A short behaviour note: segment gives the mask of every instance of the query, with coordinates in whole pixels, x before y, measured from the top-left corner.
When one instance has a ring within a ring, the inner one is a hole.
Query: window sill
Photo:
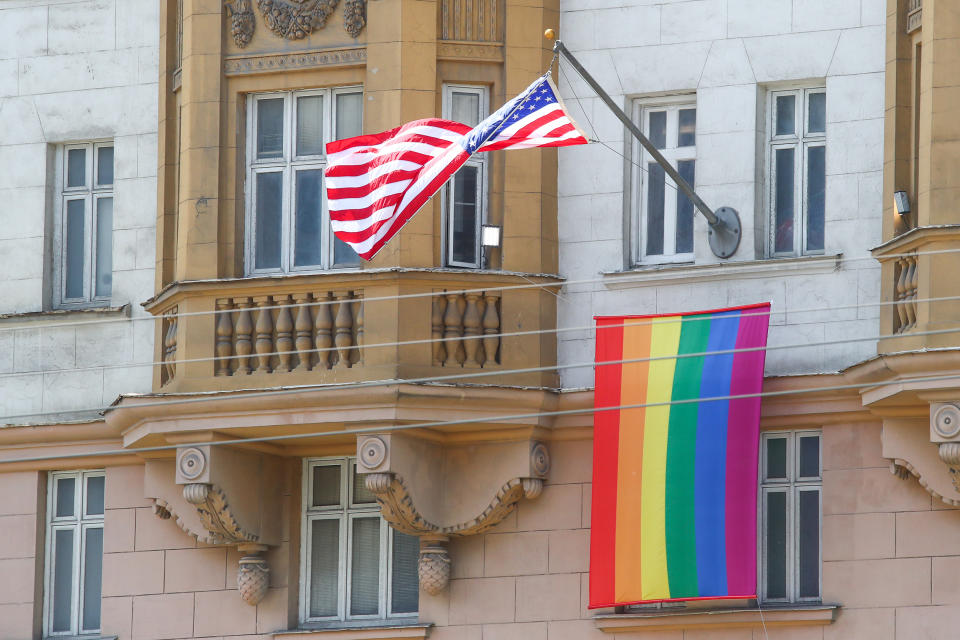
[[[813,605],[770,605],[761,611],[756,608],[713,609],[693,610],[655,610],[648,613],[612,614],[594,616],[595,626],[604,633],[612,634],[647,631],[664,631],[686,629],[759,628],[765,627],[826,626],[834,621],[839,605],[817,604]]]
[[[118,307],[83,307],[59,309],[32,312],[5,314],[0,314],[0,325],[23,325],[28,328],[31,323],[40,322],[60,321],[69,322],[77,321],[81,322],[90,321],[105,317],[130,316],[130,305],[126,304]]]
[[[800,275],[827,273],[841,269],[843,253],[833,255],[811,256],[730,262],[694,265],[693,264],[640,266],[630,270],[602,273],[607,288],[649,286],[655,286],[667,283],[686,283],[707,282],[737,278],[765,278],[781,274]]]
[[[350,625],[350,623],[340,623],[336,626],[312,628],[305,628],[273,633],[273,640],[399,640],[412,638],[417,639],[427,638],[430,630],[433,625],[429,623],[406,623],[395,621],[377,621],[376,625]]]

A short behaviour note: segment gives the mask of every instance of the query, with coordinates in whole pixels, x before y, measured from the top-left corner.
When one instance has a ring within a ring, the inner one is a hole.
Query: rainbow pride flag
[[[681,315],[597,317],[593,479],[589,607],[594,608],[654,601],[756,597],[757,548],[756,513],[760,396],[710,400],[714,398],[755,394],[761,391],[770,304],[757,305]],[[624,405],[642,405],[646,407],[603,410]]]

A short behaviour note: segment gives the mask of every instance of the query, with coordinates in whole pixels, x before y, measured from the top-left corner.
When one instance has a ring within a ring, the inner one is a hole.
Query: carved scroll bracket
[[[916,419],[885,419],[882,432],[883,456],[891,460],[891,472],[903,480],[911,475],[916,477],[922,487],[935,498],[951,506],[960,506],[960,406],[954,403],[931,402],[928,424]]]

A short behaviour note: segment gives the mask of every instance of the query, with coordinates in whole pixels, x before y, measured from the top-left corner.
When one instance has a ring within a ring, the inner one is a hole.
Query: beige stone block
[[[103,561],[103,581],[102,592],[103,596],[118,596],[152,594],[162,593],[164,582],[164,566],[163,553],[158,551],[150,552],[114,553],[104,554]]]
[[[579,528],[582,514],[582,485],[574,484],[570,485],[545,485],[542,495],[535,500],[522,502],[518,511],[518,529],[523,530],[550,530]]]
[[[0,533],[3,539],[3,543],[0,547],[0,559],[17,558],[32,558],[38,553],[36,533],[37,515],[12,515],[0,517]]]
[[[905,607],[896,609],[896,639],[907,638],[911,640],[954,640],[958,637],[957,628],[957,622],[960,618],[960,606],[930,606],[926,607]]]
[[[433,628],[429,636],[430,640],[482,640],[483,627],[479,625],[473,625],[469,626],[440,626]]]
[[[823,640],[824,627],[818,626],[804,626],[802,627],[780,627],[754,628],[752,631],[752,640]]]
[[[825,515],[835,514],[904,511],[926,511],[930,509],[931,497],[918,483],[901,480],[889,472],[888,468],[828,471],[824,471],[823,488],[823,511]]]
[[[34,608],[33,604],[0,604],[0,640],[22,640],[34,637]]]
[[[144,497],[144,468],[140,466],[121,466],[106,468],[105,493],[105,509],[111,509],[141,507],[151,507],[152,503]]]
[[[104,515],[104,553],[128,552],[134,550],[136,509],[106,509]]]
[[[593,620],[568,620],[564,621],[552,621],[548,622],[548,640],[599,640],[610,637],[597,629]]]
[[[580,574],[572,573],[521,577],[517,579],[516,614],[516,621],[525,621],[570,620],[579,618],[580,588]]]
[[[226,563],[226,578],[225,589],[237,589],[237,577],[239,570],[239,561],[244,555],[238,551],[236,547],[232,546],[227,548]]]
[[[35,472],[0,473],[0,516],[32,514],[36,513],[38,508],[39,474]]]
[[[824,640],[894,640],[895,609],[890,608],[852,609],[841,607],[834,622],[824,628]]]
[[[133,640],[164,640],[178,638],[188,638],[193,636],[194,606],[194,594],[166,594],[135,597],[133,601],[132,636]]]
[[[585,572],[589,570],[589,529],[578,529],[577,530],[559,531],[550,532],[548,541],[549,549],[549,558],[548,569],[550,573],[562,573]]]
[[[927,512],[901,513],[896,514],[896,557],[915,557],[953,555],[960,554],[960,511],[929,511]]]
[[[445,626],[449,624],[450,599],[450,589],[443,589],[440,593],[434,596],[427,593],[421,590],[419,596],[419,616],[420,620],[427,621],[439,626]]]
[[[264,599],[256,606],[256,625],[258,633],[270,633],[290,628],[290,621],[288,617],[288,588],[270,589]]]
[[[106,636],[116,635],[119,640],[130,640],[132,635],[132,624],[133,598],[129,596],[102,598],[101,603],[101,633]]]
[[[199,548],[195,549],[170,550],[165,552],[165,569],[164,592],[208,591],[225,589],[226,571],[226,548]]]
[[[960,604],[960,557],[940,557],[931,559],[932,565],[932,604]]]
[[[499,523],[496,526],[489,530],[489,533],[497,533],[514,532],[518,530],[518,513],[516,509],[509,514]]]
[[[592,449],[593,445],[591,440],[577,440],[573,441],[559,441],[549,443],[549,450],[551,458],[551,468],[549,474],[549,480],[550,484],[588,483],[592,482]]]
[[[248,605],[239,596],[239,592],[235,590],[222,591],[200,592],[195,594],[194,628],[194,636],[237,635],[256,633],[256,608]]]
[[[583,494],[582,499],[583,504],[581,518],[581,527],[588,529],[591,525],[592,486],[592,483],[582,485]]]
[[[452,625],[461,625],[508,622],[514,622],[516,578],[470,578],[472,579],[450,580],[450,609],[449,620]]]
[[[37,566],[37,558],[17,558],[0,560],[0,604],[17,604],[33,602],[34,592],[34,583]]]
[[[489,577],[496,576],[541,574],[546,572],[548,559],[547,534],[543,533],[505,533],[485,535],[484,560],[484,575]]]
[[[162,519],[152,513],[152,509],[136,509],[136,529],[135,550],[140,551],[165,549],[196,548],[196,539],[183,531],[176,525],[175,518]]]
[[[881,454],[881,443],[880,439],[881,425],[873,423],[856,423],[830,426],[823,430],[822,443],[823,450],[822,455],[824,470],[854,469],[872,467],[888,467],[889,463]]]
[[[752,629],[692,629],[683,631],[683,640],[752,640]]]
[[[455,579],[462,578],[479,577],[483,576],[484,566],[485,535],[477,535],[452,539],[449,544],[449,551],[451,558],[451,577]]]
[[[878,558],[889,558],[895,556],[895,514],[888,513],[824,516],[823,521],[823,559],[828,561],[833,560],[852,560]]]
[[[862,560],[855,561],[824,562],[822,570],[823,582],[823,600],[827,602],[840,602],[847,607],[879,607],[925,605],[931,602],[931,579],[930,560],[926,558],[910,559]]]
[[[536,623],[506,624],[491,624],[483,626],[483,640],[547,640],[547,627],[546,623],[540,622]]]

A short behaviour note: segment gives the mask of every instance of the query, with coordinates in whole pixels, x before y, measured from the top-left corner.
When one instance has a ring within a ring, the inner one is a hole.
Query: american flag
[[[545,75],[474,128],[460,123],[439,119],[417,120],[386,132],[331,142],[326,145],[328,164],[325,174],[331,226],[337,237],[348,244],[365,260],[370,260],[475,152],[587,144],[587,138],[576,126],[557,96],[556,88],[549,76]]]

